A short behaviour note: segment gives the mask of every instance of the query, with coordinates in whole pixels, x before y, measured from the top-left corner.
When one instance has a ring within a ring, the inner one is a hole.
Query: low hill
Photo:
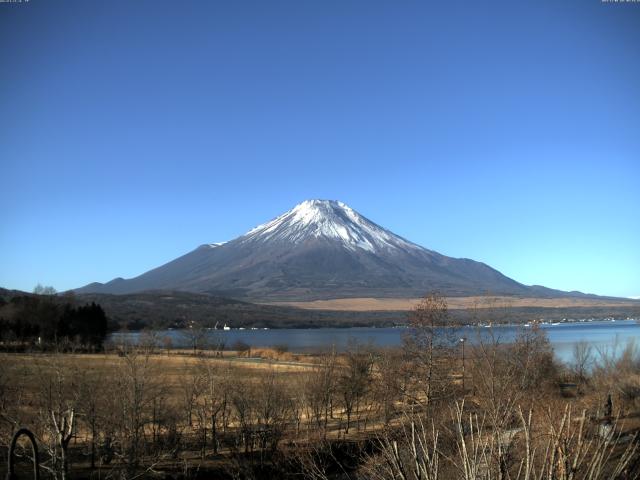
[[[69,302],[82,305],[94,302],[104,309],[112,329],[181,328],[193,321],[208,327],[228,325],[233,328],[306,328],[405,325],[407,320],[407,312],[418,299],[347,299],[282,305],[258,304],[212,295],[177,291],[152,291],[132,294],[113,295],[109,294],[67,294],[53,297],[62,303]],[[640,317],[640,301],[577,299],[553,300],[528,299],[509,297],[448,297],[451,318],[462,323],[491,322],[523,323],[537,319],[556,321],[569,319],[614,317],[615,318]],[[36,296],[30,293],[0,288],[0,307],[15,296]],[[3,313],[0,308],[0,322]]]
[[[171,292],[153,291],[130,294],[115,295],[105,294],[78,294],[77,298],[84,302],[95,302],[102,305],[111,320],[130,329],[138,329],[143,327],[164,328],[180,328],[194,321],[209,327],[229,325],[229,327],[288,328],[342,327],[378,325],[392,325],[404,322],[407,313],[400,311],[360,312],[353,311],[311,310],[286,306],[256,304],[213,295],[177,291]]]

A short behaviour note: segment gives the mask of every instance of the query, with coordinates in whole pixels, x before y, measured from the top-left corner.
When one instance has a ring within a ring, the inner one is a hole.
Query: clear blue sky
[[[618,296],[640,296],[640,4],[603,3],[599,0],[509,2],[241,1],[112,1],[105,2],[33,0],[25,3],[0,3],[0,172],[0,286],[30,291],[38,281],[62,290],[112,278],[135,276],[205,243],[231,239],[309,198],[340,199],[372,220],[413,241],[444,254],[481,260],[523,283]]]

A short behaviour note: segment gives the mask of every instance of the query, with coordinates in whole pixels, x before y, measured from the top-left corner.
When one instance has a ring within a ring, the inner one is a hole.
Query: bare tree
[[[38,295],[55,295],[57,292],[55,288],[51,286],[44,286],[39,283],[34,287],[33,292],[34,293]]]
[[[294,376],[287,384],[288,387],[287,394],[290,401],[292,419],[295,425],[295,436],[299,438],[301,431],[301,427],[304,415],[306,404],[306,393],[304,377],[306,373]]]
[[[593,348],[589,343],[583,340],[576,343],[573,347],[573,358],[571,363],[571,367],[578,379],[582,382],[586,381],[594,361]]]
[[[93,371],[85,371],[80,380],[79,391],[80,398],[77,415],[85,426],[88,433],[90,435],[89,444],[90,465],[92,469],[96,468],[98,436],[102,421],[104,405],[103,398],[108,390],[108,381],[102,376]],[[100,366],[104,369],[104,365]]]
[[[182,334],[189,346],[193,349],[193,353],[197,354],[198,349],[202,349],[207,345],[208,335],[209,333],[202,323],[197,321],[192,320],[187,323],[186,327],[182,330]]]
[[[200,362],[199,367],[203,373],[203,392],[204,401],[201,408],[206,416],[206,422],[210,427],[213,452],[217,455],[219,446],[218,432],[222,417],[228,403],[231,373],[231,367],[227,364],[221,366],[218,362],[203,358]]]
[[[414,401],[422,404],[427,407],[436,399],[443,399],[451,393],[450,368],[450,362],[443,361],[443,357],[448,353],[456,337],[449,317],[446,299],[439,294],[433,292],[426,295],[409,313],[409,331],[403,338],[405,352],[408,359],[412,364],[413,380],[413,391],[408,389],[404,393]]]
[[[513,414],[518,420],[517,428],[497,436],[481,416],[465,411],[464,403],[454,403],[452,410],[452,419],[454,434],[452,445],[442,440],[442,433],[436,429],[433,423],[427,425],[419,415],[413,415],[405,418],[399,434],[394,436],[385,434],[380,437],[380,453],[369,456],[365,466],[366,478],[377,480],[436,480],[442,478],[454,478],[464,480],[536,480],[543,479],[566,480],[599,480],[635,478],[629,469],[638,452],[638,444],[634,438],[622,439],[619,428],[612,428],[603,435],[595,435],[589,428],[584,412],[577,419],[573,416],[570,408],[566,407],[557,420],[550,417],[535,419],[531,411],[525,413],[519,408]],[[517,461],[508,464],[496,452],[517,448]],[[624,439],[627,446],[619,447]]]
[[[184,373],[179,380],[182,397],[182,408],[186,417],[186,423],[189,427],[193,427],[193,421],[196,405],[198,398],[205,388],[206,377],[204,372],[200,369],[193,369],[186,359],[184,365]]]
[[[4,445],[9,445],[13,434],[20,426],[26,423],[25,420],[31,416],[29,412],[25,412],[22,406],[23,402],[27,399],[27,394],[25,382],[18,380],[27,377],[31,368],[25,361],[16,361],[19,357],[11,357],[5,354],[1,354],[0,361],[2,368],[0,368],[0,443]]]
[[[261,452],[261,460],[264,461],[264,454],[267,448],[273,453],[276,449],[278,444],[284,433],[286,426],[290,419],[291,404],[283,384],[274,371],[262,375],[257,386],[259,394],[255,397],[255,405],[256,419]]]
[[[154,398],[158,396],[159,392],[152,383],[152,378],[161,383],[158,371],[154,368],[149,355],[132,351],[122,356],[116,379],[118,391],[118,399],[114,404],[117,422],[120,432],[120,440],[123,450],[122,460],[125,464],[127,476],[134,476],[140,464],[144,448],[144,429],[149,420],[152,402]]]
[[[474,393],[480,407],[484,412],[483,422],[495,438],[491,452],[496,458],[496,462],[504,471],[512,459],[508,445],[501,441],[518,422],[518,407],[523,404],[530,405],[539,404],[548,391],[547,387],[553,384],[556,374],[552,351],[544,331],[535,327],[522,327],[512,342],[503,342],[497,331],[492,327],[488,329],[479,329],[475,347],[473,351],[472,362]]]
[[[308,417],[313,419],[316,427],[326,438],[328,420],[332,414],[333,403],[336,387],[336,379],[337,357],[335,350],[331,352],[320,356],[319,360],[312,371],[307,375],[306,380],[305,396],[307,400],[309,411]]]
[[[68,476],[68,458],[67,454],[69,442],[73,438],[75,422],[75,410],[72,408],[58,415],[52,411],[51,413],[53,429],[55,440],[60,452],[60,479],[65,480]]]
[[[137,346],[138,349],[149,354],[154,354],[156,350],[160,345],[160,338],[158,330],[150,329],[145,329],[140,334]]]
[[[68,364],[62,354],[56,354],[37,367],[38,381],[41,389],[40,396],[39,415],[40,425],[39,432],[40,442],[44,446],[49,458],[41,466],[55,478],[65,480],[69,474],[69,462],[68,447],[75,431],[75,415],[79,401],[78,382],[79,374],[76,367]]]
[[[169,355],[173,346],[173,341],[171,337],[169,336],[164,336],[162,340],[163,348],[164,346],[167,355]]]
[[[397,408],[396,404],[403,396],[403,392],[407,391],[408,385],[410,378],[410,370],[407,366],[407,361],[402,352],[396,349],[387,349],[379,353],[375,359],[374,368],[373,396],[375,405],[382,410],[382,414],[385,426],[393,419],[397,412]]]
[[[339,370],[339,377],[337,383],[337,389],[342,401],[346,416],[345,433],[348,435],[353,412],[358,413],[359,403],[362,398],[368,390],[371,378],[371,370],[373,363],[373,357],[370,349],[364,348],[356,342],[350,342],[347,352],[345,356],[346,365]]]
[[[255,391],[250,383],[243,379],[236,379],[232,385],[230,391],[230,400],[236,419],[238,426],[237,447],[244,446],[245,454],[253,450],[253,437],[255,422]]]

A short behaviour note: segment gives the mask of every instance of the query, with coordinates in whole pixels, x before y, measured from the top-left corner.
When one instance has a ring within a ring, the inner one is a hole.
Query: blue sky
[[[112,278],[134,276],[206,243],[230,239],[310,198],[340,199],[377,223],[413,241],[444,254],[481,260],[523,283],[616,296],[640,296],[640,4],[602,3],[598,0],[514,2],[383,2],[361,1],[286,2],[124,1],[96,2],[34,0],[24,3],[0,4],[0,164],[1,171],[0,286],[30,291],[38,281],[62,290]]]

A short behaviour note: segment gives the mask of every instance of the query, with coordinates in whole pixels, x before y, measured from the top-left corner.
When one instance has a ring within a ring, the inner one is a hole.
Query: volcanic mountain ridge
[[[104,284],[92,283],[75,291],[82,293],[124,294],[154,290],[171,290],[213,294],[255,301],[303,301],[323,299],[368,297],[381,298],[403,298],[418,297],[429,291],[436,290],[447,296],[469,296],[483,294],[538,297],[555,296],[582,296],[577,292],[568,293],[537,286],[525,286],[483,263],[468,259],[448,257],[413,243],[372,222],[342,202],[329,200],[307,200],[274,219],[250,230],[245,234],[229,242],[205,244],[174,260],[131,279],[118,278]]]

